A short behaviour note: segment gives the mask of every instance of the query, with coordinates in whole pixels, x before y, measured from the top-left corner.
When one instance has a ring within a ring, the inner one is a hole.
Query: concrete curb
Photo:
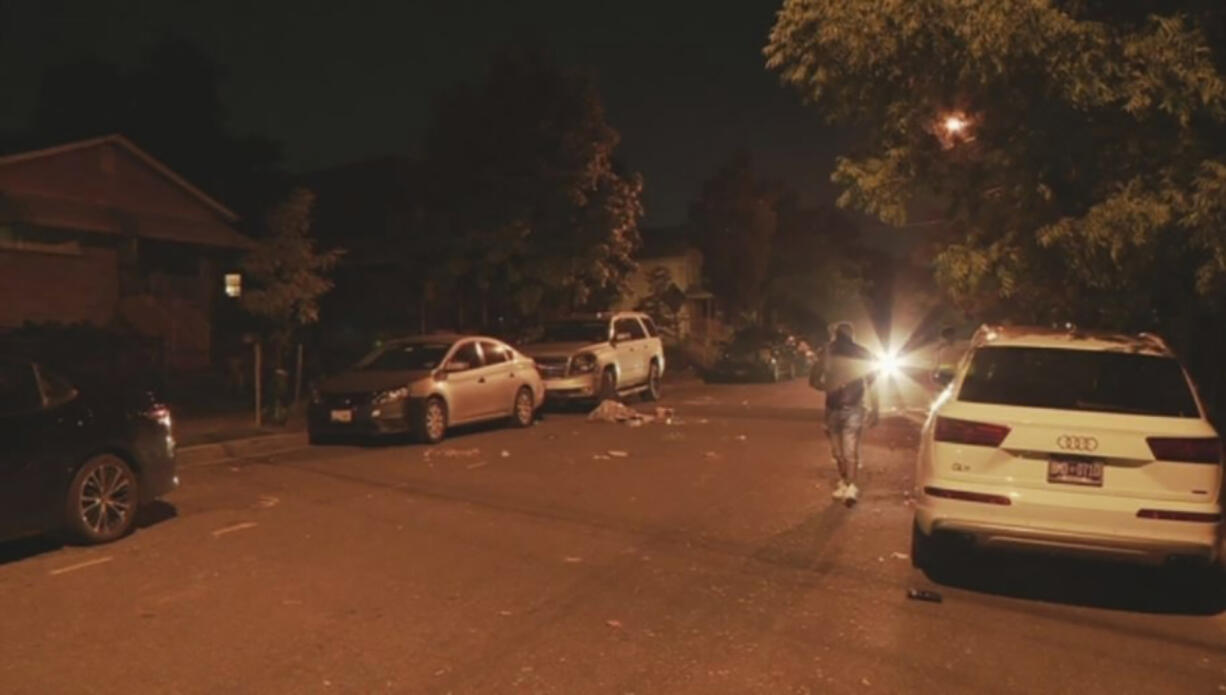
[[[177,465],[180,469],[213,464],[236,458],[264,455],[279,451],[308,446],[308,438],[305,431],[254,436],[221,442],[201,444],[177,448],[176,454]]]

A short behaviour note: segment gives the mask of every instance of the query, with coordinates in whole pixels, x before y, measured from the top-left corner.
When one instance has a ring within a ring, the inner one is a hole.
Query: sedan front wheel
[[[418,437],[424,442],[430,444],[438,443],[444,438],[447,427],[447,407],[440,397],[432,397],[427,400],[423,407],[416,426]]]

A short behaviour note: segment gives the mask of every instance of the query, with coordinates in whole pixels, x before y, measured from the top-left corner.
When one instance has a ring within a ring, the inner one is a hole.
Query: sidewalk
[[[202,415],[185,415],[176,417],[174,423],[174,433],[177,445],[177,457],[180,466],[189,466],[218,461],[238,456],[265,453],[273,450],[305,445],[307,440],[305,416],[295,412],[285,426],[256,426],[252,411]]]

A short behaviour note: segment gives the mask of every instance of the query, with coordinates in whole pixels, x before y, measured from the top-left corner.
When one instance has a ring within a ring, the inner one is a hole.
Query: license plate
[[[1066,484],[1101,487],[1103,483],[1103,463],[1099,461],[1073,460],[1053,457],[1049,462],[1048,477],[1048,482]]]
[[[331,413],[331,422],[348,423],[352,422],[353,414],[351,410],[333,410]]]

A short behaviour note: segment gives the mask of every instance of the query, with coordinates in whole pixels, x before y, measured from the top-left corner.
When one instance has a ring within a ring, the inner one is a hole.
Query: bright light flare
[[[886,352],[878,357],[876,363],[877,371],[884,377],[888,379],[895,379],[902,375],[902,360],[895,352]]]
[[[950,114],[944,118],[943,126],[947,133],[951,135],[958,135],[965,131],[970,123],[963,117],[956,114]]]

